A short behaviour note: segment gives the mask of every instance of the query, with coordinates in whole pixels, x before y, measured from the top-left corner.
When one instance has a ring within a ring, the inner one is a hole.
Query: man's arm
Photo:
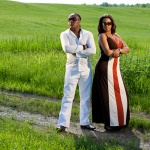
[[[86,42],[86,43],[83,47],[83,49],[78,52],[79,55],[83,57],[87,57],[91,55],[96,54],[96,47],[93,35],[90,31],[87,39]]]
[[[73,53],[71,54],[75,53],[79,52],[77,51],[83,50],[83,46],[82,45],[78,45],[74,42],[75,43],[70,43],[71,39],[70,40],[69,42],[69,38],[70,38],[72,37],[67,37],[70,35],[68,35],[64,32],[62,32],[60,36],[60,40],[61,40],[62,47],[65,53]]]

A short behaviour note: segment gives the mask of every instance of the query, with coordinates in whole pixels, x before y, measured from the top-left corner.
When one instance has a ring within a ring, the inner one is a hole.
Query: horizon
[[[41,0],[43,1],[39,0],[9,0],[12,1],[24,3],[46,3],[50,4],[48,3],[59,4],[89,4],[94,5],[92,4],[101,5],[102,3],[115,4],[123,4],[128,5],[143,4],[149,4],[149,0],[136,0],[136,3],[134,0],[134,2],[130,0],[119,0],[121,1],[115,0],[107,0],[107,3],[105,0],[101,1],[97,0],[90,1],[92,0],[84,0],[68,1],[67,3],[67,0],[63,1],[65,0]]]

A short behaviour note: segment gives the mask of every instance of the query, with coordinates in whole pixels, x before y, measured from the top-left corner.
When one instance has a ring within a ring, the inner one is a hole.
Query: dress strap
[[[120,38],[118,34],[114,33],[114,35],[115,35],[119,38]]]

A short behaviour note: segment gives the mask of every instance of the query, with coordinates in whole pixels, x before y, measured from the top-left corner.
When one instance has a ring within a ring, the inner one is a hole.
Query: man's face
[[[80,18],[78,16],[74,15],[70,15],[68,19],[68,24],[70,27],[70,28],[74,29],[72,28],[80,27]]]

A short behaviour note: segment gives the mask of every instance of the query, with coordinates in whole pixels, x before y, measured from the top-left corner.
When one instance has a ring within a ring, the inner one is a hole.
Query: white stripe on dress
[[[120,65],[118,62],[117,68],[118,82],[119,82],[120,92],[121,96],[120,94],[123,108],[124,118],[124,125],[126,125],[126,121],[127,109],[127,97],[126,92],[122,78],[121,73],[119,67],[120,69],[119,65]],[[118,60],[119,62],[119,57]]]
[[[109,103],[110,119],[110,126],[117,126],[119,125],[118,120],[118,113],[117,108],[115,95],[114,91],[114,87],[113,72],[113,68],[114,58],[110,57],[108,63],[107,76],[108,74],[108,89],[109,99]]]

